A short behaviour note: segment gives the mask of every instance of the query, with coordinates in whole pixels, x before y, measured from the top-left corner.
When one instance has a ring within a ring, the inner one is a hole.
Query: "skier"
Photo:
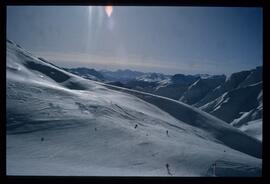
[[[166,133],[169,138],[168,130],[166,130]]]
[[[138,127],[137,123],[134,128],[136,129]]]
[[[167,171],[169,175],[172,175],[172,173],[171,173],[169,168],[169,164],[167,162],[166,167]]]
[[[44,141],[44,139],[45,138],[41,137],[41,141]]]

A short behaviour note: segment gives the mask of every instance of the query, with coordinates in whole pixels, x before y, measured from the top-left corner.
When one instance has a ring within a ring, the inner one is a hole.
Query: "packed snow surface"
[[[7,175],[44,175],[111,176],[245,176],[261,176],[261,142],[226,123],[194,107],[167,98],[109,85],[85,79],[64,71],[59,68],[41,60],[11,42],[7,42],[7,125],[7,144],[6,151]],[[215,170],[212,164],[216,164]]]

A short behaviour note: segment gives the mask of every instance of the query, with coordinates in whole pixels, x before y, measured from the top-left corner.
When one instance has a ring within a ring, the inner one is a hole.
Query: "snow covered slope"
[[[132,176],[213,176],[212,164],[216,163],[216,176],[260,176],[262,163],[261,156],[261,142],[218,119],[200,110],[177,101],[158,96],[87,80],[72,74],[39,59],[11,42],[7,42],[7,108],[7,146],[6,150],[7,175],[107,175]]]
[[[195,127],[203,130],[207,132],[208,136],[210,136],[213,141],[221,142],[226,145],[238,150],[260,158],[261,157],[260,142],[258,145],[258,141],[254,141],[254,139],[250,137],[248,139],[242,132],[223,121],[211,115],[193,107],[175,100],[170,99],[165,97],[158,96],[147,93],[137,91],[120,87],[108,85],[109,84],[100,84],[110,88],[128,93],[138,97],[150,103],[155,105],[161,109],[174,117],[179,120]],[[239,142],[234,142],[236,138]]]

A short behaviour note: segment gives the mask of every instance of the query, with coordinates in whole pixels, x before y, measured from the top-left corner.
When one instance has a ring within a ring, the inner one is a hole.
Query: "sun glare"
[[[111,6],[105,6],[105,11],[108,17],[110,17],[113,11],[113,7]]]

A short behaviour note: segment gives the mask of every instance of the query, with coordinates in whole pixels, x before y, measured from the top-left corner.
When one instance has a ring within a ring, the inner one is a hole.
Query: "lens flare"
[[[105,11],[108,17],[110,17],[113,11],[113,7],[111,6],[105,6]]]

